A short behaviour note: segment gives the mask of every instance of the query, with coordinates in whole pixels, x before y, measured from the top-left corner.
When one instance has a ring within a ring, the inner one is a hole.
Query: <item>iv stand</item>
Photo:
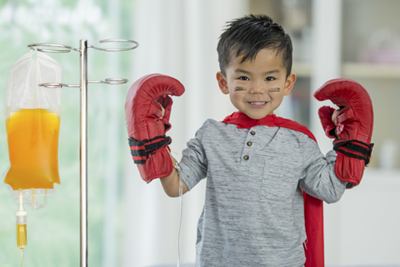
[[[49,83],[39,84],[39,86],[50,88],[73,87],[80,87],[80,267],[88,267],[88,221],[87,217],[88,213],[88,197],[87,178],[88,174],[87,167],[87,94],[88,83],[122,84],[127,83],[128,79],[114,78],[109,78],[104,81],[88,81],[87,74],[87,56],[88,48],[92,48],[98,50],[110,52],[118,52],[132,50],[138,46],[138,43],[134,41],[125,39],[111,39],[101,40],[100,43],[115,42],[126,42],[133,43],[133,46],[126,48],[99,48],[88,44],[87,40],[82,39],[80,42],[80,48],[78,49],[65,45],[38,43],[27,45],[29,47],[38,51],[52,53],[67,53],[73,50],[80,53],[80,85],[75,85],[60,83]],[[50,47],[50,49],[46,48],[40,48],[43,47]]]

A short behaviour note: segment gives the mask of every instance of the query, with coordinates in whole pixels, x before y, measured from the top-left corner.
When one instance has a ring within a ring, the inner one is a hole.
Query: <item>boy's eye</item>
[[[275,80],[275,78],[270,76],[265,79],[267,81],[271,81]]]
[[[237,79],[241,80],[246,81],[250,80],[249,79],[249,78],[245,76],[241,76]]]

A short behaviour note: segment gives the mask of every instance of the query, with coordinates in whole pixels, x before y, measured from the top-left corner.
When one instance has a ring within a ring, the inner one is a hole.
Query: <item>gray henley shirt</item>
[[[303,266],[305,260],[303,243],[306,239],[302,190],[308,194],[329,203],[337,202],[344,192],[346,184],[336,177],[334,167],[337,155],[335,151],[329,151],[325,158],[315,141],[301,132],[281,127],[256,126],[249,129],[239,129],[235,124],[227,124],[208,119],[197,132],[194,138],[189,141],[179,164],[181,168],[181,177],[190,190],[200,181],[207,177],[205,203],[198,225],[196,248],[196,267],[244,267],[251,266],[292,267]]]

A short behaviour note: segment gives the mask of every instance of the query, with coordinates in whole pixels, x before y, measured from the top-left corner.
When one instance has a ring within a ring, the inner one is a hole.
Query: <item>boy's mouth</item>
[[[266,105],[268,103],[266,102],[256,101],[258,102],[247,102],[251,105],[249,106],[256,107],[262,107]]]
[[[267,103],[268,102],[249,102],[249,104],[254,105],[263,105]]]

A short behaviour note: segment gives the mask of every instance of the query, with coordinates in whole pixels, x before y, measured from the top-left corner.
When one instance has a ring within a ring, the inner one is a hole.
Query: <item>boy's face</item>
[[[261,119],[268,115],[273,114],[274,110],[280,106],[284,96],[289,94],[296,80],[296,76],[292,73],[286,79],[286,68],[284,67],[281,55],[277,55],[275,50],[264,49],[259,52],[254,60],[247,60],[241,64],[242,56],[234,58],[230,64],[226,69],[226,77],[223,76],[221,72],[217,72],[217,78],[221,91],[225,94],[229,94],[231,102],[237,109],[253,119]]]

